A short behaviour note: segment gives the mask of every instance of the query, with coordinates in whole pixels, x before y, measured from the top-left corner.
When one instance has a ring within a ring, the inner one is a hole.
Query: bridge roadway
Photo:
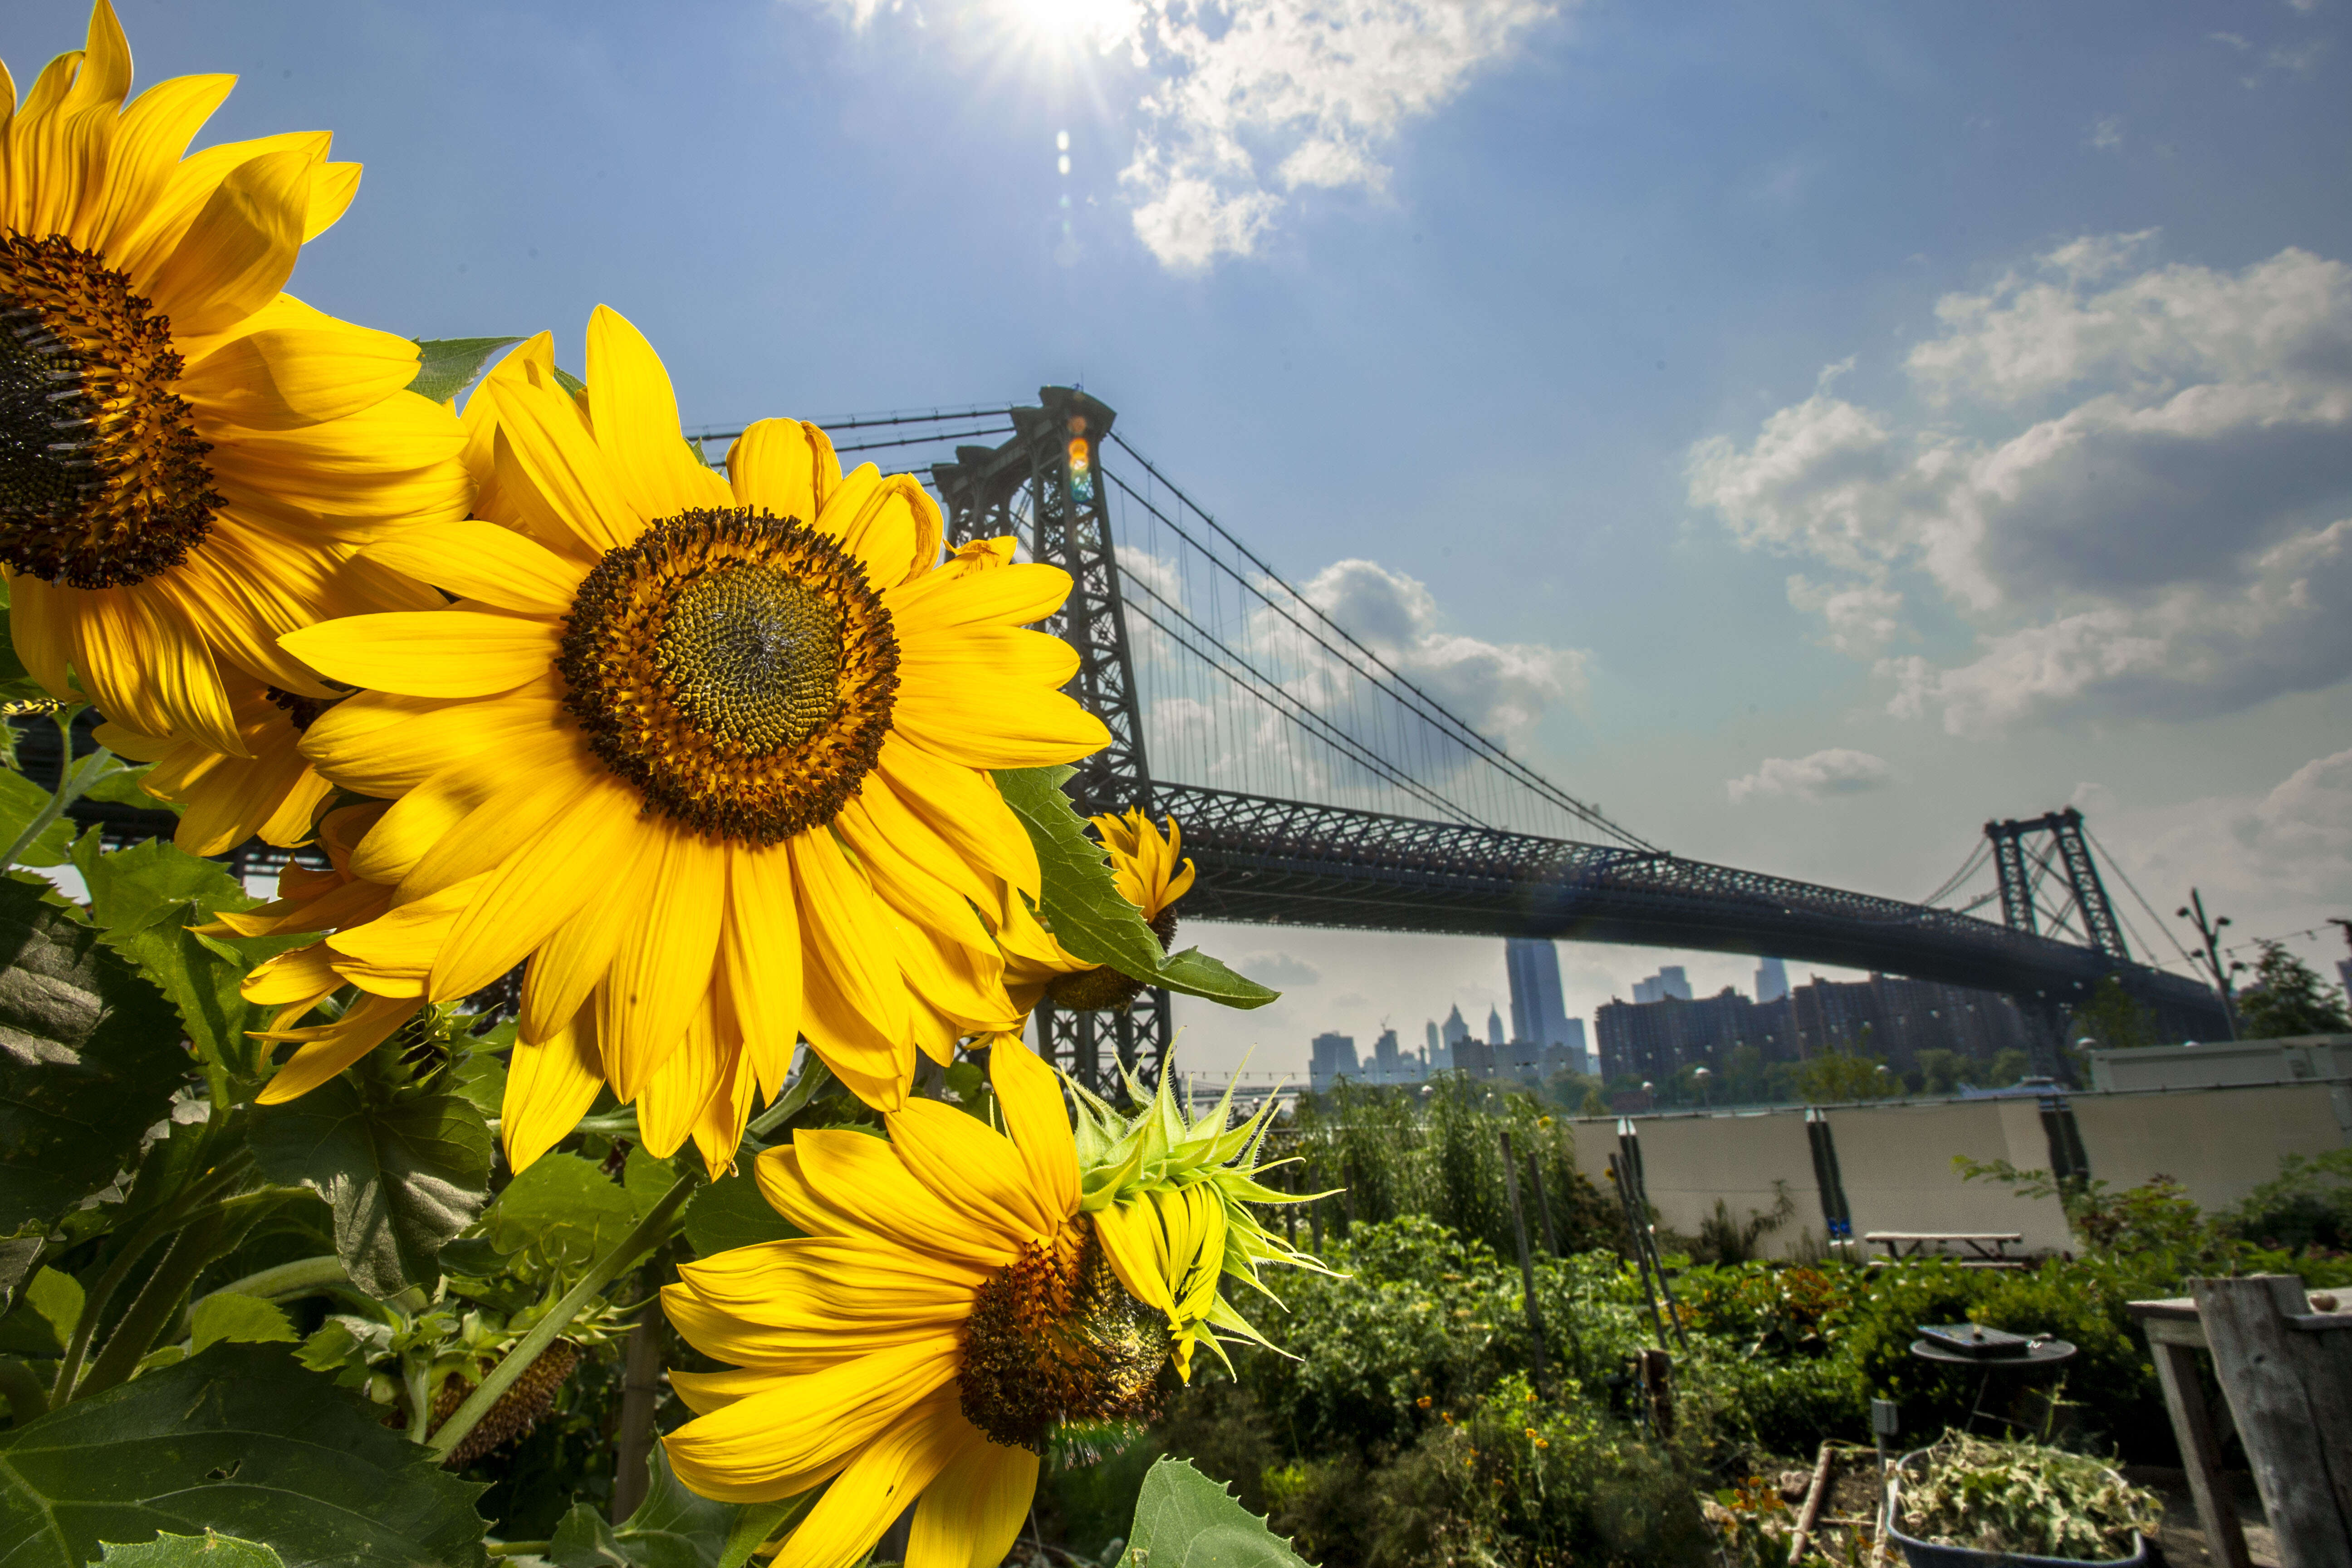
[[[1780,956],[2006,993],[2023,1005],[2074,1002],[2110,972],[2170,1026],[2194,1037],[2221,1035],[2226,1026],[2211,990],[2188,978],[1955,912],[1648,851],[1266,798],[1153,781],[1150,810],[1175,816],[1199,878],[1182,910],[1189,919],[1494,937],[1543,937]]]

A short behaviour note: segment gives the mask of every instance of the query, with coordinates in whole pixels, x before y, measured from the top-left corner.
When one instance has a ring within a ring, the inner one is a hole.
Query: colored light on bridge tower
[[[1074,502],[1084,504],[1094,500],[1095,482],[1092,460],[1093,442],[1088,438],[1087,421],[1083,416],[1074,416],[1068,422],[1069,437],[1066,449],[1070,495]]]

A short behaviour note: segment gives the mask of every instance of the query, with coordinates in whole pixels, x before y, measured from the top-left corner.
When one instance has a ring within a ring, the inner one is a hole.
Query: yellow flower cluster
[[[251,838],[323,850],[327,868],[289,868],[277,902],[221,919],[240,936],[317,935],[255,970],[247,996],[278,1010],[262,1039],[296,1047],[259,1092],[266,1103],[310,1092],[432,1007],[454,1005],[520,970],[520,1014],[500,1128],[513,1170],[545,1153],[609,1087],[662,1157],[693,1140],[713,1171],[730,1166],[753,1104],[778,1096],[801,1043],[887,1121],[890,1139],[820,1131],[761,1156],[758,1182],[804,1237],[706,1259],[668,1297],[679,1331],[740,1371],[677,1379],[702,1416],[670,1439],[677,1471],[712,1497],[769,1499],[826,1487],[777,1559],[787,1566],[855,1562],[906,1499],[919,1495],[910,1563],[995,1563],[1026,1509],[1045,1434],[1065,1419],[1135,1417],[1213,1328],[1249,1334],[1218,1283],[1296,1257],[1250,1217],[1263,1124],[1181,1114],[1164,1090],[1131,1125],[1079,1090],[1076,1131],[1055,1075],[1018,1042],[1033,1006],[1124,1006],[1136,983],[1069,956],[1039,921],[1040,859],[990,772],[1070,763],[1108,742],[1103,725],[1062,691],[1077,657],[1030,626],[1061,607],[1069,579],[997,539],[947,548],[939,507],[913,478],[842,468],[824,431],[791,418],[752,424],[714,470],[683,437],[668,374],[642,334],[604,307],[587,324],[583,382],[559,373],[548,333],[513,348],[459,408],[416,394],[417,343],[328,317],[283,291],[302,247],[341,216],[359,183],[319,132],[186,150],[233,79],[178,78],[130,99],[131,51],[107,0],[97,0],[85,47],[51,61],[0,126],[0,565],[16,654],[51,696],[100,710],[103,744],[153,766],[143,787],[183,806],[181,847],[213,855]],[[1120,889],[1166,942],[1192,873],[1178,836],[1135,814],[1097,819]],[[1002,1130],[909,1089],[922,1056],[945,1065],[965,1040],[990,1057]]]

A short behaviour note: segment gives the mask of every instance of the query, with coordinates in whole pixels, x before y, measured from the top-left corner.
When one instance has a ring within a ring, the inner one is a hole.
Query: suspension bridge
[[[1064,566],[1075,583],[1066,606],[1048,626],[1078,651],[1073,693],[1106,722],[1112,743],[1083,764],[1070,786],[1086,813],[1140,808],[1176,818],[1200,875],[1181,910],[1187,919],[1475,936],[1550,938],[1780,956],[2008,993],[2037,1025],[2039,1071],[2056,1068],[2063,1009],[2111,974],[2171,1033],[2211,1037],[2225,1028],[2219,1000],[2200,983],[2135,960],[2099,876],[2078,814],[1988,825],[1968,864],[1926,901],[1912,903],[1676,856],[1556,784],[1453,711],[1384,649],[1314,603],[1118,430],[1114,410],[1078,389],[1043,387],[1036,403],[902,412],[823,421],[844,459],[918,475],[941,502],[951,542],[1015,534],[1028,557]],[[1113,1059],[1153,1076],[1172,1034],[1168,994],[1153,991],[1120,1015],[1041,1010],[1039,1041],[1087,1079],[1102,1082]],[[169,832],[169,820],[123,805],[86,801],[75,814],[116,834]],[[58,743],[45,724],[26,734],[26,763],[37,778]],[[231,858],[239,869],[274,871],[285,854],[252,845]],[[1969,878],[1997,864],[1997,892],[1968,900]],[[713,429],[692,438],[713,459],[737,432]],[[1971,912],[1999,896],[2000,923]]]
[[[1028,556],[1064,566],[1075,588],[1052,628],[1078,650],[1074,695],[1106,721],[1113,741],[1071,781],[1081,809],[1174,816],[1199,871],[1186,919],[1495,937],[1539,937],[1774,955],[2004,992],[2041,1024],[2045,1065],[2055,1066],[2060,1010],[2111,973],[2168,1028],[2218,1035],[2223,1016],[2210,989],[2133,958],[2079,829],[1990,823],[1970,860],[1935,897],[1916,904],[1676,856],[1546,778],[1445,706],[1383,649],[1318,606],[1118,429],[1113,409],[1080,390],[1046,386],[1035,404],[888,414],[828,423],[845,458],[919,475],[942,503],[951,542],[1014,534]],[[1066,1066],[1097,1078],[1112,1058],[1150,1072],[1171,1039],[1168,996],[1149,992],[1125,1015],[1045,1013],[1039,1034]],[[2005,918],[1999,923],[1946,906],[1995,857],[2000,858]]]

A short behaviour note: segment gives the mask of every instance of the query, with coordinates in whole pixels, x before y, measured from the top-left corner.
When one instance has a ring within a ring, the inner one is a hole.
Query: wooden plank
[[[2130,1315],[2143,1320],[2169,1319],[2195,1321],[2197,1314],[2196,1301],[2189,1297],[2127,1301],[2125,1308]]]
[[[1825,1440],[1821,1446],[1815,1471],[1792,1538],[1788,1561],[1790,1568],[1795,1568],[1802,1562],[1827,1495],[1833,1457],[1833,1447]]]
[[[2225,1392],[2284,1561],[2302,1568],[2352,1568],[2352,1342],[2340,1333],[2296,1333],[2284,1320],[2309,1311],[2301,1281],[2293,1276],[2263,1275],[2234,1279],[2200,1279],[2189,1281]]]
[[[2150,1342],[2180,1346],[2195,1350],[2210,1349],[2201,1324],[2193,1320],[2150,1319],[2142,1322],[2143,1331]]]
[[[1867,1241],[2022,1243],[2024,1233],[1923,1233],[1873,1231],[1865,1234],[1864,1239]]]
[[[2201,1388],[2196,1351],[2182,1343],[2157,1338],[2158,1328],[2172,1329],[2178,1325],[2161,1321],[2147,1324],[2158,1378],[2209,1552],[2218,1568],[2251,1568],[2251,1561],[2234,1503],[2223,1475],[2220,1442]]]

